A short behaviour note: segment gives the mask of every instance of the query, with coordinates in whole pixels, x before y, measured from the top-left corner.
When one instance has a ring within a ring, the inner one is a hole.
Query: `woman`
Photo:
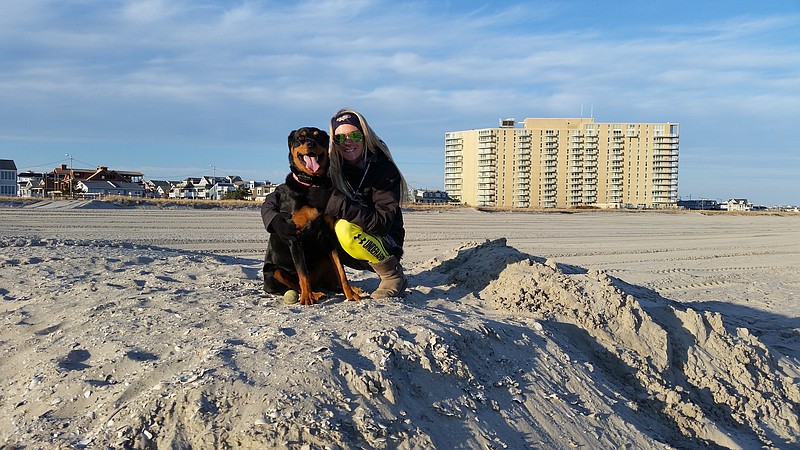
[[[337,218],[335,229],[338,240],[347,254],[342,256],[343,263],[357,269],[374,271],[380,278],[379,288],[372,294],[373,299],[402,296],[407,286],[407,281],[399,261],[402,255],[405,233],[400,203],[407,196],[406,182],[395,163],[387,146],[375,133],[361,114],[352,110],[342,109],[332,117],[330,128],[331,141],[329,151],[331,165],[329,173],[335,188],[327,203],[326,212]]]

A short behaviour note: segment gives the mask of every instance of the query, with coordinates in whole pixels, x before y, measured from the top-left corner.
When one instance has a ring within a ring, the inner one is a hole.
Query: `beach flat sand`
[[[348,301],[336,295],[313,307],[284,304],[281,298],[261,293],[260,263],[267,238],[257,209],[118,208],[97,202],[44,202],[23,207],[0,207],[0,449],[110,448],[473,449],[541,449],[800,448],[800,215],[722,215],[607,212],[551,213],[487,213],[468,209],[405,212],[407,239],[404,261],[411,288],[405,299]],[[374,273],[350,271],[352,283],[368,291],[378,286]]]

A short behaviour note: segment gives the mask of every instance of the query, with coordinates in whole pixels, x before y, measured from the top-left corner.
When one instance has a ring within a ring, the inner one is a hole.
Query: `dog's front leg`
[[[297,271],[300,288],[299,303],[303,305],[313,305],[325,294],[313,292],[307,267],[302,245],[300,241],[296,240],[292,240],[289,244],[290,252]]]

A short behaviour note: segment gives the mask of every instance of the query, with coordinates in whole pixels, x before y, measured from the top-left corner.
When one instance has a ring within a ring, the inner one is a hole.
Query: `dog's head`
[[[320,129],[312,127],[303,127],[290,133],[288,137],[289,157],[290,167],[293,173],[304,174],[313,177],[317,177],[324,176],[327,172],[329,165],[328,149],[329,143],[329,135],[324,131]]]

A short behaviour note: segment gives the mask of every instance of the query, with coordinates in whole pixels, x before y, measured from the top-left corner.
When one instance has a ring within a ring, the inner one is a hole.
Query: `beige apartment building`
[[[608,208],[675,208],[677,204],[679,125],[674,123],[595,123],[593,118],[527,118],[519,129],[514,119],[502,119],[497,128],[447,132],[445,136],[445,190],[451,198],[470,206],[509,208],[574,208],[584,206]]]

